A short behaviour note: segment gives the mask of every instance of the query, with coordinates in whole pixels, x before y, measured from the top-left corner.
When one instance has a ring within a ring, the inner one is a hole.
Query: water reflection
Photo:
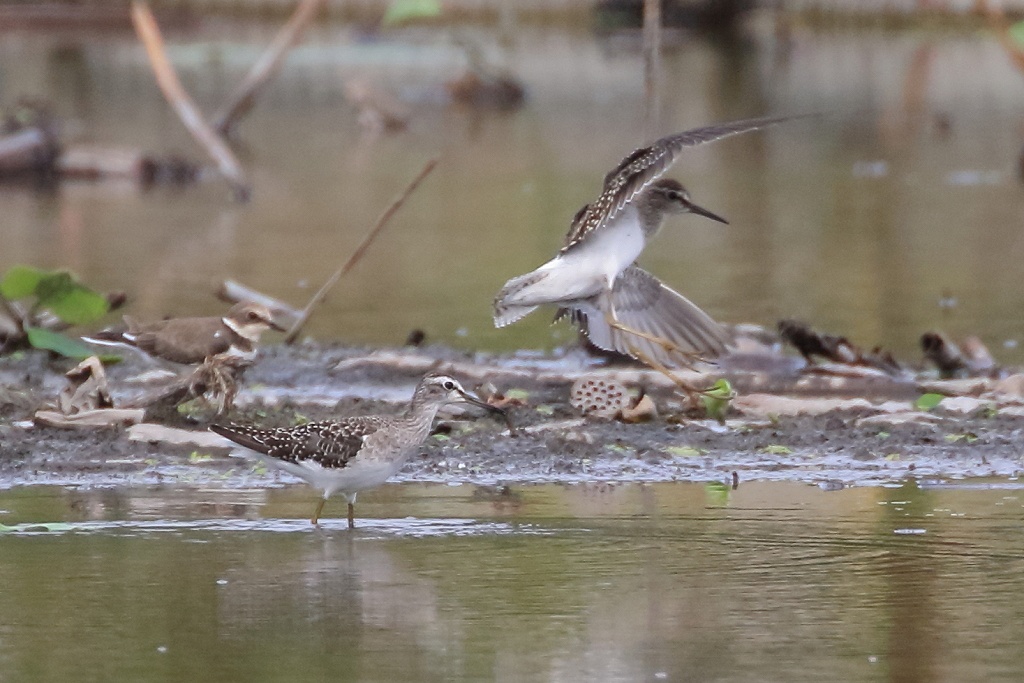
[[[515,487],[519,505],[498,506],[469,487],[389,485],[367,496],[365,526],[352,534],[339,526],[313,531],[304,520],[266,515],[281,508],[277,490],[251,510],[208,507],[209,491],[164,490],[175,502],[163,508],[130,500],[160,497],[152,490],[73,496],[36,487],[1,494],[4,522],[82,518],[82,499],[99,501],[77,528],[60,534],[0,535],[0,659],[13,679],[65,677],[87,666],[105,678],[235,680],[330,678],[334,680],[738,680],[1012,680],[1024,662],[1018,643],[1023,636],[1021,608],[1009,597],[1020,592],[1024,566],[1019,550],[1024,508],[1019,489],[879,488],[826,492],[804,485],[746,484],[712,507],[700,484]]]

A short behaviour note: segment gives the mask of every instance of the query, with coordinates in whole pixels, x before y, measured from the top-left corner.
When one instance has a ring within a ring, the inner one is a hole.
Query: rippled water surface
[[[392,485],[364,494],[355,533],[333,518],[317,531],[305,521],[316,495],[302,486],[271,490],[169,489],[79,490],[33,487],[0,493],[0,586],[0,680],[149,680],[520,681],[822,681],[1018,681],[1023,667],[1024,611],[1016,597],[1024,590],[1024,496],[1013,482],[1001,485],[915,486],[827,491],[800,484],[744,484],[734,491],[698,484],[523,486],[501,494],[469,486]],[[327,513],[343,515],[344,503],[333,501]]]
[[[555,252],[575,210],[595,197],[603,174],[644,138],[641,62],[633,33],[599,37],[588,29],[529,25],[377,31],[344,23],[315,27],[241,129],[239,153],[255,184],[254,200],[237,206],[216,180],[196,188],[139,192],[131,186],[68,184],[42,195],[24,188],[0,188],[0,268],[19,262],[72,267],[94,286],[129,291],[131,312],[142,317],[222,311],[210,293],[221,278],[232,277],[298,305],[355,247],[376,216],[429,158],[440,154],[442,163],[334,294],[309,330],[318,337],[353,343],[398,344],[412,328],[425,328],[430,338],[473,348],[549,347],[572,338],[542,313],[500,332],[490,324],[490,300],[506,278],[533,268]],[[693,150],[673,170],[700,203],[730,219],[730,227],[693,217],[675,217],[642,263],[724,321],[774,324],[779,317],[800,317],[869,346],[883,344],[914,358],[920,332],[939,326],[954,335],[979,334],[1002,360],[1019,362],[1024,356],[1014,345],[1021,333],[1024,196],[1017,175],[1024,82],[994,37],[979,31],[834,31],[774,25],[767,16],[732,42],[672,34],[666,40],[660,111],[653,135],[746,116],[817,111],[826,115]],[[128,31],[99,33],[7,31],[0,42],[0,104],[28,94],[54,101],[69,140],[201,156],[157,91],[141,48]],[[166,28],[171,57],[202,109],[213,112],[273,35],[276,26],[201,18]],[[442,83],[462,73],[466,59],[455,38],[481,45],[488,62],[516,73],[528,91],[527,105],[516,112],[471,111],[447,103]],[[376,139],[364,136],[343,84],[357,78],[386,89],[411,109],[409,131]],[[937,304],[944,295],[958,302],[950,312]]]

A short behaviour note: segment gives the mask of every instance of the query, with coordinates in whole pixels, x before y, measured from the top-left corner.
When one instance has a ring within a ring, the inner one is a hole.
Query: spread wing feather
[[[661,138],[650,145],[636,150],[624,158],[605,178],[602,194],[596,201],[583,207],[577,215],[566,237],[562,252],[573,247],[599,226],[615,218],[630,201],[671,167],[683,149],[801,117],[791,116],[748,119],[703,127],[678,133]]]

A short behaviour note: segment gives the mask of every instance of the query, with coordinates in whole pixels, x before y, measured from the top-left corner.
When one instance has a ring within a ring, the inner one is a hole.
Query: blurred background
[[[724,322],[772,325],[781,317],[796,317],[867,347],[879,344],[913,360],[922,331],[939,328],[956,337],[978,334],[1001,362],[1022,362],[1024,249],[1021,150],[1024,139],[1024,33],[1013,20],[1024,4],[944,0],[666,2],[655,109],[647,122],[639,2],[583,0],[328,1],[236,131],[232,145],[253,186],[249,202],[238,202],[162,96],[124,3],[80,1],[0,3],[0,107],[8,114],[27,98],[48,107],[62,149],[134,150],[209,167],[198,182],[16,177],[0,182],[0,270],[18,263],[69,268],[94,289],[128,292],[126,311],[140,318],[218,313],[226,307],[212,293],[228,277],[299,307],[352,252],[381,212],[434,155],[441,161],[314,317],[306,331],[319,341],[397,346],[417,327],[431,340],[471,349],[552,348],[575,340],[544,311],[501,331],[491,325],[490,300],[508,278],[534,268],[555,253],[577,208],[598,196],[604,174],[637,145],[671,132],[746,117],[822,112],[821,118],[800,120],[691,150],[669,173],[687,186],[696,202],[729,219],[728,227],[695,217],[673,218],[640,263]],[[209,117],[222,106],[297,6],[284,0],[152,0],[170,60],[198,107]]]

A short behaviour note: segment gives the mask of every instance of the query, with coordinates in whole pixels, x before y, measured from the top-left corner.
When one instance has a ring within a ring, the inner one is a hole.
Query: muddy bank
[[[668,379],[657,372],[630,366],[607,366],[580,353],[558,356],[529,353],[508,356],[468,353],[446,348],[377,351],[306,344],[297,348],[269,347],[246,376],[238,406],[227,419],[272,425],[366,413],[400,411],[418,379],[429,369],[444,369],[466,380],[466,385],[518,398],[509,409],[519,432],[513,439],[501,422],[473,414],[446,415],[434,434],[398,476],[398,480],[496,484],[529,482],[717,480],[793,480],[832,486],[971,477],[1016,478],[1024,468],[1021,443],[1024,426],[1024,401],[960,383],[947,386],[967,395],[948,399],[931,411],[914,410],[912,401],[935,382],[802,371],[787,361],[769,371],[743,369],[743,362],[728,363],[711,374],[683,373],[682,377],[705,385],[720,374],[728,377],[740,393],[724,426],[686,409],[685,400]],[[184,443],[171,443],[137,428],[67,430],[32,425],[32,411],[59,391],[67,364],[34,352],[0,360],[0,485],[55,483],[98,485],[172,483],[242,485],[283,483],[289,480],[227,455],[204,428],[214,416],[199,411],[164,416],[162,423],[186,431]],[[653,398],[659,414],[652,421],[635,424],[584,418],[568,403],[570,385],[583,375],[612,378]],[[115,400],[124,405],[150,385],[137,377],[152,367],[135,357],[108,369]]]

